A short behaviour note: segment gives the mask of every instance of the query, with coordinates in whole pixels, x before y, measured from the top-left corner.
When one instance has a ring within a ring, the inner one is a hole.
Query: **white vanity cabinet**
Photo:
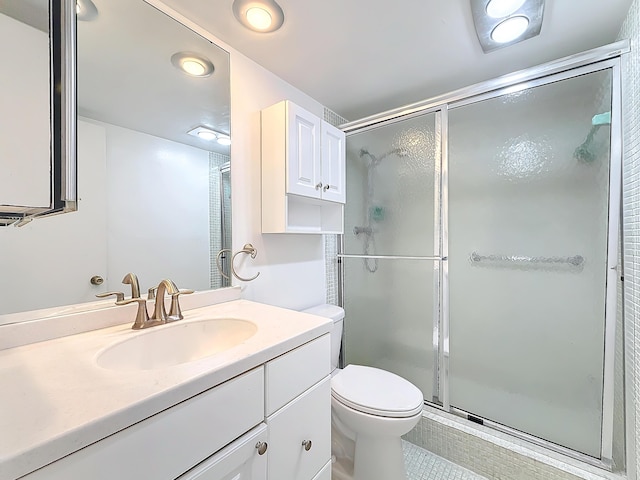
[[[346,198],[346,183],[345,176],[346,156],[345,133],[290,101],[283,101],[262,110],[262,233],[343,233],[343,211]]]
[[[262,424],[197,466],[178,478],[177,480],[267,480],[267,453],[266,449],[267,435],[266,425]]]
[[[265,370],[266,387],[265,406],[266,421],[269,431],[269,479],[312,480],[330,463],[331,455],[330,437],[331,433],[331,423],[330,356],[325,353],[330,351],[330,335],[325,335],[268,363]]]
[[[88,479],[95,480],[174,479],[263,421],[264,417],[264,367],[259,367],[146,419],[23,477],[29,480],[55,480]]]
[[[70,479],[119,480],[149,479],[168,480],[328,480],[330,476],[330,334],[325,334],[251,370],[75,452],[23,477],[27,480],[66,480]]]

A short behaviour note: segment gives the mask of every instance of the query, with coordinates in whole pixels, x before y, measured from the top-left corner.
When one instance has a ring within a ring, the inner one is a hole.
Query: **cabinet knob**
[[[305,451],[309,451],[311,449],[312,445],[312,441],[310,440],[304,440],[302,443],[303,448],[304,446]]]
[[[321,183],[316,184],[315,188],[316,190],[320,190],[323,186],[324,185],[320,182]]]
[[[255,447],[257,450],[259,455],[263,455],[266,453],[268,446],[269,445],[265,442],[258,442]]]
[[[330,189],[330,185],[328,184],[326,184],[323,188],[323,189],[325,192],[329,190]]]

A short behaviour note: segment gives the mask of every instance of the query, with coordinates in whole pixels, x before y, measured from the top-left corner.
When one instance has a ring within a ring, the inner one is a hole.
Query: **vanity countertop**
[[[181,323],[207,318],[233,318],[250,320],[258,326],[256,334],[233,348],[199,360],[155,370],[114,371],[102,368],[96,364],[96,356],[105,347],[121,340],[166,326],[154,327],[150,330],[132,331],[130,323],[0,351],[0,479],[14,479],[26,474],[234,377],[319,336],[329,332],[332,324],[328,319],[244,300],[238,300],[187,311]]]

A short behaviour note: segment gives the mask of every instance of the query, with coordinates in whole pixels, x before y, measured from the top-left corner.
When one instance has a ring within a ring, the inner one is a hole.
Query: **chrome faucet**
[[[132,273],[128,273],[123,280],[123,283],[131,284],[132,290],[132,298],[124,300],[119,295],[115,305],[126,305],[134,302],[138,302],[138,308],[135,320],[131,328],[135,330],[147,328],[166,323],[183,319],[178,299],[179,295],[194,293],[194,290],[179,290],[173,281],[164,278],[156,287],[149,289],[149,294],[147,298],[140,298],[139,286],[137,277]],[[153,300],[155,297],[155,302],[153,315],[149,318],[147,307],[147,300]],[[169,314],[167,314],[164,302],[165,292],[171,295],[171,302]]]
[[[167,321],[167,315],[164,302],[165,291],[172,295],[175,293],[180,292],[174,282],[168,279],[163,279],[158,285],[156,292],[155,299],[154,311],[151,320],[158,320],[164,323]]]
[[[123,284],[131,284],[132,298],[140,298],[140,291],[138,279],[135,274],[130,272],[125,275],[122,281]]]
[[[155,290],[155,301],[154,312],[150,320],[160,320],[165,323],[171,322],[183,319],[183,317],[179,303],[179,295],[184,294],[190,294],[195,292],[192,290],[179,290],[173,281],[167,279],[163,279]],[[167,314],[164,301],[165,292],[171,295],[171,301],[169,314]]]

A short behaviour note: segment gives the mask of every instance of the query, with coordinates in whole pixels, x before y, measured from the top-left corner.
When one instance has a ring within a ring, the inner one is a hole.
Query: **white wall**
[[[104,182],[106,171],[106,148],[104,128],[81,121],[78,124],[78,149],[79,209],[75,212],[38,219],[20,228],[10,227],[0,228],[0,251],[2,255],[2,264],[0,268],[0,314],[85,302],[95,300],[94,294],[103,290],[88,282],[93,275],[105,275],[107,252],[106,246],[107,224],[105,212],[106,186]]]
[[[122,290],[121,280],[128,271],[137,273],[143,289],[156,285],[164,278],[171,278],[179,287],[201,290],[208,289],[210,281],[209,234],[209,152],[200,149],[109,124],[101,124],[105,130],[107,154],[107,195],[106,210],[108,227],[107,246],[108,269],[107,276],[109,290]]]
[[[0,161],[2,161],[2,174],[0,174],[0,205],[50,206],[50,169],[49,96],[49,47],[47,34],[0,13],[0,56],[4,65],[0,72],[0,113]]]
[[[324,109],[321,104],[240,53],[216,37],[214,32],[208,32],[165,5],[160,0],[146,0],[151,4],[171,15],[229,52],[231,59],[231,129],[232,133],[231,160],[233,232],[233,250],[237,251],[249,242],[259,251],[255,260],[237,258],[236,267],[241,276],[249,277],[260,271],[260,276],[254,281],[246,284],[235,279],[235,284],[242,284],[243,298],[289,308],[298,309],[324,302],[326,297],[323,239],[321,235],[263,235],[261,231],[260,130],[260,110],[284,99],[289,99],[322,118]]]
[[[231,147],[233,234],[233,251],[240,249],[246,243],[252,243],[258,250],[256,261],[237,262],[237,267],[243,277],[252,276],[259,270],[261,275],[254,281],[243,285],[243,298],[280,306],[297,309],[324,302],[326,293],[325,283],[324,248],[321,235],[305,235],[261,234],[260,125],[260,110],[284,99],[289,99],[322,118],[324,108],[317,102],[242,55],[231,50],[231,95],[232,113],[231,118],[233,143]]]

